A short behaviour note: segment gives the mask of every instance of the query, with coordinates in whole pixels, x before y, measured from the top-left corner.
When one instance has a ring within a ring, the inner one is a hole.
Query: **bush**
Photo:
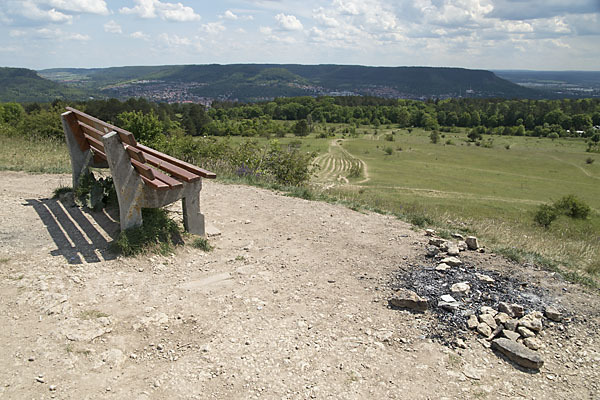
[[[387,154],[385,155],[392,155],[393,151],[393,148],[391,147],[387,147],[383,149],[385,150],[383,151]]]
[[[582,219],[586,219],[589,215],[591,211],[591,207],[580,199],[573,195],[567,195],[562,198],[554,203],[555,210],[560,213],[568,216],[572,218]]]
[[[560,215],[564,215],[572,218],[581,219],[585,219],[589,216],[591,209],[589,205],[588,205],[580,199],[573,195],[567,195],[558,200],[551,205],[545,204],[540,205],[534,216],[534,221],[547,229],[553,221]]]
[[[594,158],[590,157],[589,156],[586,160],[586,164],[592,164],[595,160]]]
[[[543,227],[548,228],[554,220],[558,217],[558,213],[552,205],[541,204],[538,209],[534,216],[534,221]]]
[[[437,131],[433,131],[429,136],[431,143],[436,144],[438,143],[440,139],[440,135]]]
[[[395,140],[393,135],[391,134],[387,134],[384,136],[384,140],[392,142]]]

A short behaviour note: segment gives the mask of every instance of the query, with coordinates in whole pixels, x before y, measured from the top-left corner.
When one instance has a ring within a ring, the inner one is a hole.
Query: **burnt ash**
[[[412,290],[420,296],[429,299],[429,310],[438,322],[439,327],[429,326],[425,336],[448,345],[453,343],[457,337],[465,338],[470,333],[465,323],[471,314],[480,314],[481,307],[488,306],[497,310],[500,302],[513,303],[523,306],[526,313],[534,311],[543,311],[546,306],[553,303],[552,298],[548,290],[533,285],[513,276],[506,276],[496,271],[486,270],[464,264],[459,267],[453,267],[445,271],[436,271],[435,266],[417,265],[410,269],[397,272],[392,280],[391,288],[395,290],[402,288]],[[458,309],[451,311],[437,306],[441,296],[448,294],[452,296],[460,303]],[[470,286],[470,291],[462,296],[456,295],[450,289],[452,285],[460,282],[467,282]],[[486,275],[494,279],[493,283],[482,281],[475,273]]]

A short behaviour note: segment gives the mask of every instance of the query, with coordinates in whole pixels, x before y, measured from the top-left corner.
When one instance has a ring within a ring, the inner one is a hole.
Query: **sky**
[[[74,67],[98,67],[146,65],[263,63],[330,64],[352,64],[378,66],[416,66],[459,67],[479,69],[580,70],[600,70],[600,0],[230,0],[212,1],[174,0],[0,0],[0,66],[22,67],[36,69]]]

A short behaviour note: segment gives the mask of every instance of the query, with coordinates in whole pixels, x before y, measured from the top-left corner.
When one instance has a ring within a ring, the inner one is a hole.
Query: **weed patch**
[[[175,246],[183,244],[182,235],[182,230],[177,223],[169,218],[166,210],[160,208],[156,209],[142,209],[143,224],[139,227],[131,228],[121,232],[116,240],[111,243],[111,248],[114,252],[126,256],[130,256],[152,251],[165,255],[171,252]]]
[[[203,251],[208,252],[212,251],[214,248],[206,238],[201,237],[197,237],[191,243],[192,247],[199,249]]]

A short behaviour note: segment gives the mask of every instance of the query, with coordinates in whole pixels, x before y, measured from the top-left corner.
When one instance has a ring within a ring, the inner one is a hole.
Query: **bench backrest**
[[[116,132],[130,158],[132,165],[146,184],[158,190],[165,190],[182,187],[183,182],[193,182],[205,178],[213,179],[217,176],[213,173],[138,143],[132,133],[128,131],[91,116],[71,107],[66,107],[70,113],[64,116],[79,146],[82,151],[91,150],[97,160],[107,160],[105,149],[101,137],[110,132]]]

